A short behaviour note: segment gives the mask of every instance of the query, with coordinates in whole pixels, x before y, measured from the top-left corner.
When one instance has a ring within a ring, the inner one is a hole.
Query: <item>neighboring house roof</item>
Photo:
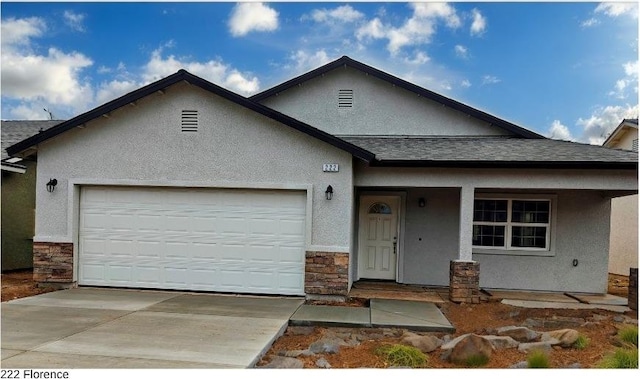
[[[6,150],[8,147],[12,145],[52,127],[62,122],[62,120],[18,120],[4,121],[1,121],[1,153],[2,169],[4,170],[20,172],[24,172],[25,166],[18,163],[18,161],[12,161]]]
[[[347,66],[361,71],[397,86],[442,104],[446,106],[506,130],[518,136],[526,138],[546,138],[536,133],[494,116],[482,111],[436,93],[387,73],[352,59],[347,56],[344,56],[336,60],[309,72],[304,74],[250,97],[250,99],[258,102],[283,91],[317,77],[342,66]]]
[[[45,131],[15,144],[6,149],[8,154],[12,156],[23,153],[39,144],[64,132],[109,113],[121,107],[134,103],[140,99],[154,93],[161,91],[174,84],[184,81],[229,100],[288,126],[332,145],[366,161],[373,159],[373,154],[341,139],[277,111],[232,92],[181,69],[177,72],[169,76],[118,98]]]
[[[601,146],[610,147],[615,147],[617,141],[627,130],[632,129],[638,129],[638,119],[624,119],[608,137]]]
[[[491,167],[580,168],[637,168],[638,158],[636,153],[605,148],[600,146],[548,139],[528,139],[508,137],[420,137],[407,136],[401,137],[380,136],[376,137],[366,136],[350,136],[341,138],[376,154],[376,161],[371,165],[384,166],[455,167]]]

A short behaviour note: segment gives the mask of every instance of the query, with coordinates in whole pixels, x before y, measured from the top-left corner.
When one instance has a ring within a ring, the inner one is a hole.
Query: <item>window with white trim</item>
[[[543,250],[548,251],[550,247],[551,221],[551,199],[489,198],[476,198],[474,202],[473,229],[473,248],[484,248],[510,250]]]

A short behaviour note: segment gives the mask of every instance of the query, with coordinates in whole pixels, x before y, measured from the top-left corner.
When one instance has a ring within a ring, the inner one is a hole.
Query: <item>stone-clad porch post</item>
[[[450,274],[449,297],[452,302],[464,302],[477,303],[480,301],[479,280],[479,263],[472,260],[473,217],[474,197],[475,188],[471,186],[464,186],[460,188],[460,212],[459,235],[459,246],[458,259],[454,260],[450,262]]]

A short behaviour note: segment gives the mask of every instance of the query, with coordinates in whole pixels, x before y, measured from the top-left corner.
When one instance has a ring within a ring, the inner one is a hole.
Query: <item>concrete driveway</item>
[[[77,288],[1,303],[1,367],[6,368],[238,368],[252,367],[285,329],[290,317],[304,301],[300,298],[257,297],[111,289]]]

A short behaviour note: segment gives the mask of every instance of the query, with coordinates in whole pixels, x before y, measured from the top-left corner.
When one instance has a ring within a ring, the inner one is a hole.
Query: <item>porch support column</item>
[[[475,188],[471,186],[463,186],[460,190],[460,212],[459,235],[459,246],[458,259],[450,262],[450,275],[449,296],[451,301],[459,303],[479,303],[480,299],[479,280],[479,263],[472,260],[473,213]]]

